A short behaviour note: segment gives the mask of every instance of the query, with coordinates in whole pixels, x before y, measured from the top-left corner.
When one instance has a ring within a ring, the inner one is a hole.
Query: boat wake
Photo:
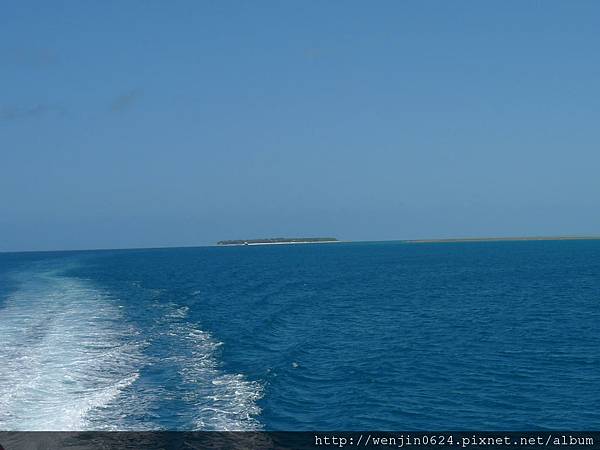
[[[13,275],[19,287],[1,302],[0,313],[0,429],[14,431],[141,430],[161,429],[200,430],[251,430],[261,428],[255,417],[261,412],[255,402],[261,397],[262,389],[260,383],[248,381],[241,375],[222,372],[217,356],[220,343],[193,323],[187,322],[187,308],[157,303],[157,313],[150,323],[128,321],[122,300],[95,286],[89,281],[61,275],[65,272],[49,266],[37,266]],[[164,418],[163,404],[176,401],[177,411]],[[162,371],[174,375],[165,379],[155,375]]]
[[[139,377],[137,370],[143,359],[140,342],[135,341],[136,331],[124,325],[118,305],[106,294],[78,280],[61,276],[52,270],[33,270],[17,274],[20,288],[6,299],[0,312],[0,339],[3,343],[0,358],[0,428],[7,430],[63,430],[110,429],[97,412],[113,401]],[[113,421],[111,428],[119,425]]]

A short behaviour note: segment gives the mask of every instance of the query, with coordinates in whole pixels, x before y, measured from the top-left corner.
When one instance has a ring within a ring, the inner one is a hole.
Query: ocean
[[[556,241],[425,243],[384,242],[0,254],[0,430],[478,430],[597,429],[600,422],[600,241]]]

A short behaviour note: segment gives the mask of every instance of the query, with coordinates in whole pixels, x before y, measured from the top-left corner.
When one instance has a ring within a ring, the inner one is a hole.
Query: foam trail
[[[162,327],[167,330],[173,351],[168,359],[168,363],[176,365],[183,383],[184,396],[191,412],[188,428],[198,430],[245,431],[261,429],[261,425],[257,418],[261,411],[256,402],[263,396],[263,387],[259,382],[247,380],[242,374],[229,374],[221,369],[218,354],[222,343],[213,338],[211,334],[201,330],[196,324],[187,321],[188,307],[177,308],[172,305],[165,305],[171,310],[164,315]]]
[[[51,270],[40,268],[18,274],[20,288],[5,299],[0,313],[0,430],[76,430],[97,429],[120,428],[119,417],[107,418],[102,416],[103,408],[115,401],[137,378],[139,366],[143,363],[139,343],[134,342],[135,331],[126,325],[118,306],[113,298],[84,281],[62,276]]]
[[[52,267],[67,267],[50,264],[50,268],[40,265],[14,275],[20,287],[1,302],[0,313],[0,429],[14,431],[152,430],[168,429],[191,430],[260,430],[258,399],[262,396],[262,385],[239,374],[226,373],[222,368],[219,356],[221,343],[190,320],[188,307],[162,301],[162,290],[144,288],[138,283],[121,294],[129,300],[142,303],[150,297],[152,301],[135,317],[138,328],[129,325],[116,298],[88,281],[65,276]]]

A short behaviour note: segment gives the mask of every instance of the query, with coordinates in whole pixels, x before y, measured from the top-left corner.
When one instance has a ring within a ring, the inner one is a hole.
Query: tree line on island
[[[285,238],[279,237],[277,238],[254,239],[238,240],[222,240],[217,242],[217,245],[250,245],[263,244],[298,243],[308,243],[331,242],[338,242],[337,238],[329,237],[322,237],[300,238]]]

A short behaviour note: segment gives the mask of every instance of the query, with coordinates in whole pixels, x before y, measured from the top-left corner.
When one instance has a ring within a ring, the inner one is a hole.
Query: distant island
[[[397,241],[408,244],[431,243],[450,243],[473,242],[491,242],[514,241],[551,241],[574,240],[600,240],[600,236],[567,236],[526,236],[504,237],[470,237],[442,238],[401,240]],[[249,239],[227,240],[222,240],[217,242],[217,246],[265,245],[284,244],[332,243],[341,242],[337,238],[329,237],[314,237],[292,238],[276,237],[278,238]]]
[[[298,238],[285,238],[280,237],[276,238],[231,240],[226,240],[218,241],[216,245],[223,246],[255,245],[285,244],[295,244],[318,243],[324,243],[339,242],[338,239],[330,237],[320,237]]]
[[[596,236],[533,236],[529,237],[525,236],[523,237],[483,237],[461,238],[422,239],[405,240],[406,243],[448,243],[471,242],[486,242],[509,241],[550,241],[573,240],[599,240],[600,237]]]

